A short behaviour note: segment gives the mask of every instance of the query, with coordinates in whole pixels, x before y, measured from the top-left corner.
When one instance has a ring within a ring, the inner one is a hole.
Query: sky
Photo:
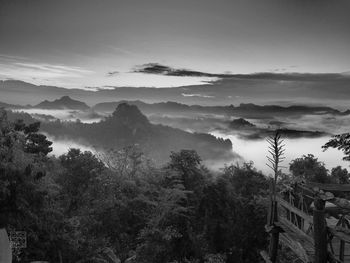
[[[40,85],[52,85],[70,88],[107,88],[111,86],[125,86],[168,87],[206,83],[216,78],[205,76],[171,76],[134,72],[136,68],[149,63],[157,63],[171,67],[213,73],[249,74],[259,72],[341,73],[350,71],[350,31],[349,0],[216,0],[59,0],[0,0],[0,79],[17,79]]]

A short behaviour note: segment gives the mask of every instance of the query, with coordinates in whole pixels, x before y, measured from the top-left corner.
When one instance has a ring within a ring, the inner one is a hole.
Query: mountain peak
[[[132,105],[127,103],[120,103],[117,107],[115,111],[113,112],[112,117],[113,120],[116,120],[125,124],[137,123],[142,124],[149,124],[149,121],[146,116],[142,114],[142,113],[136,105]]]
[[[73,99],[71,99],[68,95],[64,95],[66,96],[63,96],[59,99],[57,100],[66,101],[73,101]]]
[[[233,128],[239,129],[244,128],[251,128],[255,127],[255,125],[246,120],[242,118],[237,118],[239,119],[235,119],[230,122],[230,127]]]
[[[83,110],[88,110],[89,108],[90,107],[83,102],[76,100],[73,99],[68,96],[62,96],[62,97],[53,101],[44,100],[44,101],[33,107],[36,107],[34,108],[53,109],[64,109]]]

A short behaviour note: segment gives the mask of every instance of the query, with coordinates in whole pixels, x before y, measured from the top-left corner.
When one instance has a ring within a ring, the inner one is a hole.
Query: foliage
[[[336,135],[322,147],[325,151],[326,150],[329,148],[335,148],[344,152],[345,156],[344,155],[343,160],[350,161],[350,133],[344,133],[342,134]]]
[[[330,183],[331,179],[325,166],[323,162],[318,161],[318,160],[314,155],[310,154],[306,155],[304,155],[300,158],[297,158],[290,163],[290,165],[289,169],[292,173],[293,177],[298,179],[312,182],[325,183]]]
[[[137,263],[150,262],[158,263],[171,262],[252,262],[258,257],[257,251],[265,245],[266,239],[263,228],[266,218],[265,199],[267,184],[265,177],[254,169],[252,164],[226,166],[221,175],[215,177],[202,165],[200,156],[194,150],[182,150],[171,153],[168,163],[162,167],[155,167],[135,145],[116,150],[97,156],[90,152],[83,152],[78,149],[71,149],[59,158],[47,156],[51,149],[51,144],[39,131],[40,124],[36,123],[26,124],[21,121],[9,122],[4,114],[0,122],[0,200],[2,219],[0,223],[8,228],[28,231],[28,247],[20,256],[22,261],[47,260],[54,262],[131,262]]]
[[[232,165],[224,167],[224,174],[223,176],[229,180],[234,189],[233,190],[234,193],[245,197],[253,197],[259,195],[267,195],[268,183],[266,177],[262,173],[257,171],[254,167],[252,162],[248,163],[244,163],[242,166],[238,165]]]
[[[279,169],[281,164],[285,158],[284,156],[285,148],[284,150],[285,144],[284,146],[284,141],[281,137],[279,130],[277,130],[274,135],[267,138],[267,141],[269,145],[268,148],[269,156],[267,156],[268,161],[267,166],[271,168],[274,172],[274,188],[275,188],[280,171]]]
[[[340,167],[342,166],[336,166],[338,167],[332,168],[331,173],[332,180],[336,183],[341,184],[349,184],[350,182],[350,176],[347,170],[347,169]]]
[[[115,149],[96,155],[90,152],[72,149],[58,158],[50,156],[51,144],[44,135],[39,133],[40,124],[33,121],[10,121],[3,111],[0,118],[0,225],[11,229],[27,231],[29,245],[20,255],[18,261],[50,260],[50,262],[75,262],[176,263],[212,263],[255,262],[259,258],[258,251],[266,246],[265,230],[268,184],[267,178],[250,163],[225,166],[221,173],[214,176],[202,163],[201,157],[195,150],[181,149],[171,152],[167,164],[157,167],[148,159],[139,146],[125,141]],[[315,156],[308,154],[294,160],[290,164],[291,175],[281,174],[278,165],[272,167],[278,176],[279,183],[295,179],[323,183],[350,183],[349,172],[338,165],[329,172]],[[101,136],[106,144],[110,143],[109,139],[118,135],[125,139],[138,133],[153,141],[159,131],[163,131],[160,147],[170,138],[164,135],[172,132],[163,126],[156,132],[154,127],[134,109],[134,114],[140,118],[135,124],[124,114],[115,114],[95,130],[97,134],[88,134],[94,137],[108,127],[108,137]],[[276,140],[273,157],[276,165],[281,159],[281,141]],[[114,133],[120,124],[130,128],[126,134]],[[341,147],[348,144],[345,138],[336,137]],[[78,132],[77,127],[86,128],[84,123],[75,123],[73,129]],[[58,130],[62,128],[62,123],[52,123]],[[336,146],[335,141],[327,147]],[[195,138],[189,135],[188,139]]]
[[[17,120],[14,124],[14,130],[19,132],[23,132],[25,139],[25,151],[30,153],[37,154],[41,153],[45,155],[52,151],[52,147],[50,147],[53,143],[47,140],[45,135],[38,133],[38,132],[40,128],[40,122],[35,122],[28,125],[27,125],[22,121],[24,120]]]
[[[21,256],[24,260],[31,255],[36,255],[38,258],[45,254],[43,246],[37,242],[40,238],[41,234],[45,231],[47,224],[45,218],[48,212],[46,208],[48,198],[51,185],[44,185],[44,177],[47,170],[48,160],[46,156],[50,149],[51,142],[47,141],[45,136],[37,133],[39,126],[38,124],[30,125],[26,125],[20,122],[12,123],[8,121],[6,112],[2,111],[0,118],[0,203],[1,225],[6,226],[10,229],[26,231],[29,245]]]

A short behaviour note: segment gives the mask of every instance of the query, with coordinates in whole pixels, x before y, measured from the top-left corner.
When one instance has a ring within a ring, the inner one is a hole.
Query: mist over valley
[[[150,159],[159,164],[164,164],[172,151],[176,151],[182,148],[190,148],[200,152],[204,162],[210,169],[218,171],[226,165],[253,161],[256,168],[265,172],[269,172],[264,160],[267,153],[265,139],[270,136],[278,129],[287,142],[287,164],[293,159],[311,153],[318,157],[330,167],[340,164],[345,165],[341,157],[341,152],[335,153],[331,150],[323,152],[321,148],[331,137],[335,130],[339,133],[347,131],[350,127],[349,110],[340,110],[326,106],[314,106],[294,105],[290,106],[272,105],[258,105],[251,103],[242,103],[237,106],[232,105],[189,105],[177,102],[168,102],[147,103],[140,100],[124,100],[112,102],[101,102],[90,106],[81,100],[73,99],[67,95],[51,100],[45,100],[33,106],[29,105],[24,106],[4,104],[5,108],[13,112],[12,119],[23,118],[28,122],[41,121],[41,128],[53,142],[53,150],[52,154],[59,155],[71,148],[81,148],[82,150],[103,151],[113,148],[118,149],[131,145],[138,145]],[[256,149],[261,149],[256,155]]]

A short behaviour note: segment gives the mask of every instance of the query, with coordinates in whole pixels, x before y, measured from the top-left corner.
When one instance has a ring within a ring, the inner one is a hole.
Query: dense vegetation
[[[22,121],[10,122],[4,112],[0,118],[0,226],[12,230],[25,230],[27,234],[27,248],[17,252],[17,261],[25,262],[37,260],[48,260],[52,262],[133,262],[137,263],[196,262],[255,262],[259,260],[258,252],[267,245],[265,231],[268,184],[267,178],[250,164],[225,166],[220,175],[213,176],[201,163],[201,157],[194,150],[182,150],[171,153],[166,164],[157,168],[135,145],[98,155],[74,149],[57,158],[46,155],[51,151],[50,143],[45,136],[39,133],[39,123],[26,124]],[[349,183],[349,177],[347,170],[340,167],[335,168],[330,172],[312,154],[294,160],[290,165],[291,176],[295,179],[324,182]]]
[[[266,217],[264,199],[267,188],[267,179],[249,164],[225,167],[221,175],[214,178],[206,168],[202,166],[200,157],[194,150],[182,150],[171,154],[166,165],[158,169],[135,147],[129,147],[97,157],[90,152],[82,152],[78,149],[73,149],[58,158],[46,156],[51,149],[50,143],[45,136],[38,133],[39,123],[27,125],[21,122],[10,123],[4,113],[0,120],[1,127],[0,138],[0,177],[1,225],[8,229],[23,230],[27,232],[28,246],[19,253],[18,261],[45,260],[52,262],[133,262],[251,262],[258,257],[258,250],[265,246],[265,237],[262,231]]]

